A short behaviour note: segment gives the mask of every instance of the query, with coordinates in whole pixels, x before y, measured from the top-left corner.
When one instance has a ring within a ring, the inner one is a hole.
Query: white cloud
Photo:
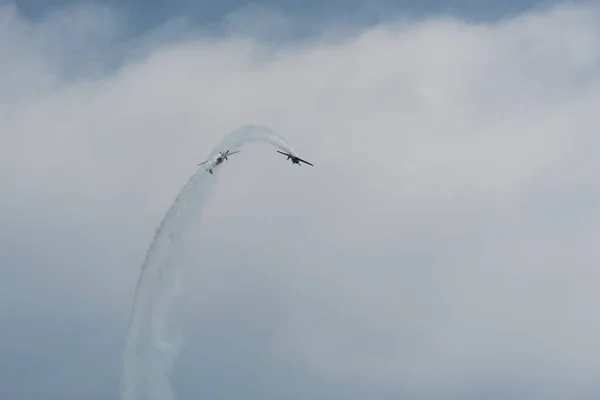
[[[3,59],[0,87],[2,154],[0,181],[6,193],[2,213],[21,229],[42,229],[43,224],[77,226],[81,233],[106,231],[107,248],[142,254],[153,230],[183,183],[222,135],[247,123],[265,124],[284,136],[315,168],[290,166],[273,151],[254,147],[223,167],[220,187],[208,211],[200,250],[221,269],[192,270],[191,293],[220,282],[240,263],[249,264],[289,291],[292,307],[280,322],[278,340],[272,344],[287,362],[300,363],[330,379],[352,380],[413,393],[467,393],[482,382],[542,393],[546,389],[556,392],[598,389],[600,319],[596,315],[600,225],[600,194],[596,182],[600,92],[599,50],[597,44],[597,6],[563,6],[492,24],[469,24],[448,18],[375,27],[344,38],[326,36],[296,45],[272,47],[241,36],[216,39],[190,36],[179,42],[147,42],[148,57],[131,62],[110,76],[73,81],[61,79],[64,63],[48,53],[46,37],[64,40],[64,26],[81,26],[69,13],[54,22],[25,26],[9,9],[2,12],[3,47],[12,55]],[[100,269],[77,265],[104,290],[132,290],[138,266],[119,264]],[[269,248],[244,260],[223,261],[211,246],[219,242],[243,253],[245,247]],[[100,21],[119,31],[118,17],[104,12],[84,17],[85,27]],[[190,294],[195,314],[208,298],[206,294]],[[97,302],[130,301],[129,292],[118,296]],[[67,267],[55,271],[67,281]],[[84,289],[78,296],[93,296]]]

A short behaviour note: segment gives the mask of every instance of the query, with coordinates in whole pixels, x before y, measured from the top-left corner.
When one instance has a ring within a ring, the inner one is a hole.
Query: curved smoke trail
[[[218,169],[214,171],[215,176],[209,175],[204,168],[200,168],[187,182],[166,214],[157,230],[143,262],[135,293],[133,308],[123,356],[123,366],[120,391],[123,400],[171,400],[175,398],[168,380],[174,362],[179,350],[178,339],[172,331],[173,324],[169,320],[172,316],[172,306],[179,293],[179,286],[185,255],[185,239],[201,217],[205,202],[213,187]],[[234,151],[249,142],[256,141],[267,142],[284,151],[297,155],[284,139],[267,128],[255,126],[246,126],[225,136],[208,157],[212,158],[219,151],[229,150]]]

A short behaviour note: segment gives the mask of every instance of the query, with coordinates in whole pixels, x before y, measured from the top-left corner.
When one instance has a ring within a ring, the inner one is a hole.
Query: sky
[[[597,183],[600,114],[599,2],[592,2],[380,2],[367,6],[357,1],[260,3],[250,6],[230,1],[212,5],[187,1],[120,4],[28,1],[0,2],[0,184],[3,190],[0,216],[0,399],[117,399],[122,350],[140,266],[157,227],[182,186],[224,135],[246,124],[265,125],[281,135],[314,167],[292,165],[267,145],[251,144],[223,165],[186,266],[187,275],[179,318],[184,340],[171,380],[180,399],[402,399],[445,398],[476,399],[596,399],[600,397],[600,318],[597,313],[600,252],[600,190]]]
[[[367,2],[363,0],[333,0],[325,2],[316,0],[262,0],[250,2],[242,2],[238,0],[224,0],[216,2],[185,0],[166,0],[126,1],[108,0],[99,3],[117,9],[128,21],[128,32],[138,34],[143,34],[175,18],[183,18],[198,26],[217,28],[228,15],[243,10],[254,10],[258,9],[291,15],[297,20],[303,20],[302,28],[304,32],[311,31],[315,25],[327,24],[340,18],[349,18],[369,24],[401,14],[417,17],[445,14],[452,14],[470,20],[492,20],[516,14],[526,10],[542,8],[559,2],[555,0],[511,0],[507,1],[487,0],[454,0],[450,1],[432,0],[417,1],[399,0],[374,0]],[[23,17],[32,20],[40,20],[57,8],[72,7],[82,3],[78,0],[18,0],[14,3]]]

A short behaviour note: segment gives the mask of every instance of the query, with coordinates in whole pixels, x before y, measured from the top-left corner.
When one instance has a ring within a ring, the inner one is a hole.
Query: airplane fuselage
[[[210,167],[207,171],[211,174],[213,174],[214,167],[215,168],[221,164],[226,160],[228,160],[228,156],[234,154],[238,153],[240,151],[236,151],[230,154],[229,150],[226,152],[217,152],[216,156],[212,162]]]

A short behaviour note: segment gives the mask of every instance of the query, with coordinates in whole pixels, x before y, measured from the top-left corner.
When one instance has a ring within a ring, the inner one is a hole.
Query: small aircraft
[[[230,150],[228,150],[224,152],[218,152],[214,160],[214,161],[211,162],[210,167],[207,171],[212,175],[213,173],[213,169],[220,165],[223,161],[228,160],[228,156],[238,153],[240,152],[238,151],[230,152]],[[204,164],[210,161],[211,160],[207,160],[197,165],[199,166]]]
[[[300,162],[302,162],[309,165],[314,166],[313,164],[291,154],[279,151],[279,150],[276,151],[279,153],[287,156],[287,159],[292,161],[292,164],[298,164],[299,166],[301,165]]]

